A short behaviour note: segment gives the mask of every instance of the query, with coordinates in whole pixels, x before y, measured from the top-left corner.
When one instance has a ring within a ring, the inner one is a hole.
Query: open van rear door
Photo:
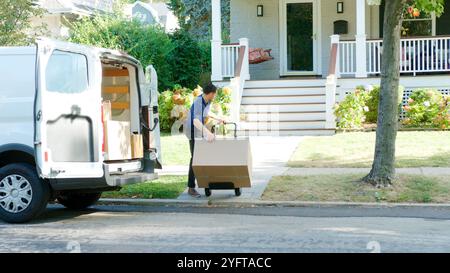
[[[35,101],[35,145],[36,159],[40,176],[46,178],[90,178],[103,176],[101,140],[103,136],[101,122],[101,64],[96,51],[88,47],[46,39],[38,39],[37,44],[36,83],[37,89]]]
[[[162,168],[162,153],[161,149],[160,128],[159,103],[158,105],[158,78],[157,73],[155,69],[152,65],[148,65],[145,70],[145,84],[141,84],[141,89],[144,94],[141,94],[141,97],[145,96],[148,98],[149,112],[149,127],[152,129],[149,134],[149,145],[157,164],[156,163],[157,168]]]

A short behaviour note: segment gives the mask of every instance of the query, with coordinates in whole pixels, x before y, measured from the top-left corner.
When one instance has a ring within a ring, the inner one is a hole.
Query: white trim
[[[322,38],[321,31],[321,9],[320,0],[280,0],[279,3],[279,17],[280,47],[280,76],[303,75],[317,75],[321,74],[321,60],[322,54],[321,49],[321,42]],[[313,3],[313,34],[316,37],[314,41],[313,50],[313,71],[288,71],[287,68],[286,57],[287,59],[287,46],[286,39],[287,35],[286,20],[286,7],[288,3]]]

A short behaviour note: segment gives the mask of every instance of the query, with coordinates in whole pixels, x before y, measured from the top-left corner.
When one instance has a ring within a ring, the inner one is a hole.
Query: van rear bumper
[[[111,173],[107,170],[109,170],[105,165],[104,172],[104,176],[99,178],[81,178],[59,179],[49,179],[50,184],[55,191],[72,190],[92,190],[105,191],[126,185],[131,184],[141,183],[158,179],[158,174],[154,173],[139,171],[120,173],[115,172]]]
[[[107,184],[112,187],[118,187],[123,186],[129,184],[143,183],[144,182],[155,180],[158,178],[158,174],[154,173],[147,173],[138,172],[134,173],[129,173],[118,175],[113,175],[109,176],[107,180]]]

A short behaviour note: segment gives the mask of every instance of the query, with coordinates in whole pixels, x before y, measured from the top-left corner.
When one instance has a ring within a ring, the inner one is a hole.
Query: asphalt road
[[[245,252],[450,252],[450,208],[335,208],[259,207],[237,208],[169,207],[99,206],[84,212],[69,211],[57,205],[52,205],[42,217],[32,223],[24,225],[12,225],[0,222],[0,252]]]

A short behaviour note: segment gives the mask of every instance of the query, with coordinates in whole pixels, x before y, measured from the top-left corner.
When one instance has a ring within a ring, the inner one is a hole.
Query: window
[[[80,93],[84,91],[88,88],[88,75],[87,60],[85,56],[81,54],[67,52],[55,50],[50,57],[46,70],[46,87],[49,92],[72,93]]]

